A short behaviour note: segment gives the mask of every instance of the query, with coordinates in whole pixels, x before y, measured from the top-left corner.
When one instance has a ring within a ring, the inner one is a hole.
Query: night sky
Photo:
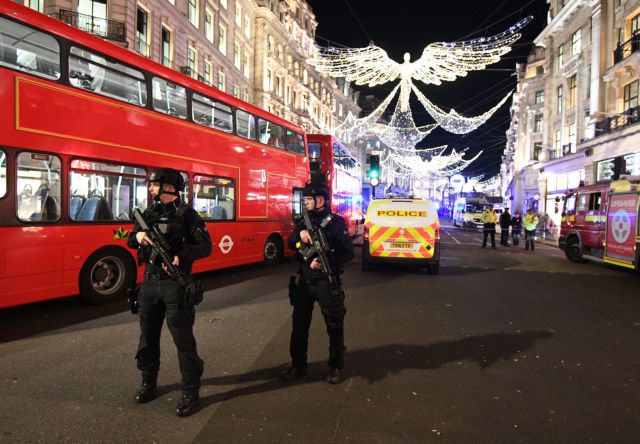
[[[525,62],[533,47],[533,41],[546,25],[548,6],[545,0],[396,0],[389,2],[379,2],[371,0],[308,0],[319,23],[316,32],[316,41],[320,46],[353,47],[365,47],[371,41],[385,50],[392,59],[401,64],[405,51],[410,53],[412,62],[421,56],[424,47],[433,42],[465,40],[498,34],[526,16],[533,15],[533,19],[521,32],[522,36],[509,53],[505,54],[500,62],[488,66],[487,70],[469,72],[467,76],[438,86],[414,82],[428,99],[447,112],[451,107],[464,116],[477,116],[496,105],[505,94],[516,89],[515,64]],[[438,128],[420,143],[419,147],[431,147],[447,144],[459,151],[468,147],[468,158],[482,150],[484,154],[462,173],[471,176],[484,174],[485,179],[498,173],[506,140],[506,131],[509,125],[510,98],[486,123],[467,135],[455,135]],[[435,123],[412,93],[411,107],[417,125]],[[353,86],[364,94],[372,94],[383,100],[398,83],[394,82],[375,88]],[[388,108],[392,112],[395,101]]]

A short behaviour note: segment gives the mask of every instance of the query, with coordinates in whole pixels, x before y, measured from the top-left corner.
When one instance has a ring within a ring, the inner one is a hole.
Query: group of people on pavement
[[[189,416],[200,409],[199,391],[205,364],[198,354],[193,329],[197,299],[193,300],[189,292],[193,281],[191,274],[193,262],[212,253],[212,241],[205,224],[198,212],[181,200],[180,194],[185,188],[185,181],[180,172],[171,168],[159,168],[150,176],[149,193],[155,203],[147,208],[142,216],[146,225],[158,227],[151,235],[137,220],[128,238],[128,247],[138,250],[138,263],[146,264],[143,281],[137,289],[136,309],[139,317],[140,335],[137,352],[135,356],[142,380],[134,396],[135,403],[143,404],[158,398],[157,379],[160,366],[160,337],[165,318],[178,353],[182,394],[174,412],[180,417]],[[325,184],[310,183],[303,190],[304,204],[308,213],[311,226],[306,226],[301,218],[289,239],[289,247],[299,253],[313,241],[310,231],[323,233],[327,246],[325,265],[318,256],[305,257],[301,254],[297,254],[300,264],[297,282],[293,275],[289,286],[291,304],[293,308],[290,346],[291,364],[279,375],[282,380],[289,381],[306,376],[308,339],[314,303],[318,302],[323,315],[329,337],[329,374],[324,380],[332,385],[344,381],[342,373],[346,348],[344,342],[345,295],[341,288],[342,266],[353,258],[353,246],[344,220],[330,210],[330,193]],[[169,251],[163,254],[154,243],[167,246]]]
[[[523,218],[518,210],[512,217],[509,211],[506,207],[499,218],[494,208],[486,208],[483,212],[481,219],[483,226],[483,237],[482,248],[486,248],[489,237],[491,241],[491,248],[496,249],[495,235],[496,233],[496,224],[499,224],[501,229],[501,238],[500,242],[502,246],[509,247],[509,230],[511,227],[512,243],[514,246],[518,246],[523,228],[525,233],[525,251],[534,251],[535,247],[534,241],[539,218],[531,207]]]

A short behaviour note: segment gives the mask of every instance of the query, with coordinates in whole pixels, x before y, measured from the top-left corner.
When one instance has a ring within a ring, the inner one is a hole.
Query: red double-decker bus
[[[307,134],[310,167],[312,180],[317,180],[326,183],[331,192],[332,197],[331,201],[332,211],[342,216],[347,223],[351,236],[356,234],[358,225],[362,218],[362,184],[360,164],[347,147],[334,137],[330,135],[314,134]]]
[[[148,178],[153,168],[170,166],[183,172],[187,185],[183,199],[195,207],[207,222],[215,248],[211,256],[195,263],[195,272],[256,262],[275,263],[285,255],[284,242],[293,227],[293,217],[300,209],[300,192],[310,174],[303,130],[298,126],[133,53],[12,2],[0,2],[0,308],[76,294],[94,303],[120,298],[141,276],[134,254],[126,245],[133,209],[149,205]]]

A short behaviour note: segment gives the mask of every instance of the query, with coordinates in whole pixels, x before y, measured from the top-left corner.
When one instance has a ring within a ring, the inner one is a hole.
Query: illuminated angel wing
[[[411,64],[411,77],[424,83],[440,85],[444,81],[452,81],[459,77],[465,77],[469,71],[482,70],[488,65],[499,61],[501,56],[510,51],[511,45],[521,37],[519,31],[532,20],[532,15],[514,25],[502,33],[489,37],[451,43],[443,42],[438,42],[428,45],[424,50],[421,58]]]
[[[374,44],[364,48],[332,48],[322,49],[318,56],[308,59],[307,62],[315,67],[319,72],[327,74],[332,77],[343,77],[360,85],[374,86],[396,80],[400,75],[400,65],[388,57],[387,52]]]

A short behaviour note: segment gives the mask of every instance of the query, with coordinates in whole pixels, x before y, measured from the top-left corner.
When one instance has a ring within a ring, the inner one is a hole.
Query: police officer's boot
[[[143,380],[141,384],[136,392],[135,397],[135,401],[141,404],[149,402],[156,398],[157,394],[157,383],[156,379],[150,379],[146,380]]]
[[[342,375],[340,370],[338,369],[332,369],[331,373],[325,378],[325,382],[332,384],[338,384],[344,381],[344,377]]]
[[[184,417],[191,415],[197,412],[200,408],[199,396],[198,392],[184,392],[179,402],[176,407],[176,412],[177,416]]]

